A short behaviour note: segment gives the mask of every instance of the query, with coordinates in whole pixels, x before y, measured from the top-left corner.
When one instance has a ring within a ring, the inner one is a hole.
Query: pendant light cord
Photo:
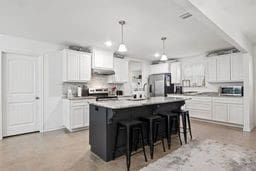
[[[163,54],[165,54],[165,41],[164,43],[165,40],[163,38]]]
[[[121,24],[121,42],[123,45],[123,24]]]

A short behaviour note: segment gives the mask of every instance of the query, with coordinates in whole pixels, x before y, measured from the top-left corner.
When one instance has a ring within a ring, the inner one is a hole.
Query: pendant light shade
[[[162,61],[167,61],[168,59],[167,55],[165,53],[165,41],[167,38],[166,37],[162,37],[161,39],[163,42],[163,52],[160,59]]]
[[[164,54],[163,53],[160,59],[162,61],[167,61],[168,59],[168,57]]]
[[[118,52],[127,52],[127,49],[125,44],[121,43],[118,48]]]
[[[118,48],[118,52],[125,53],[123,52],[127,52],[127,48],[123,41],[123,26],[125,23],[124,19],[123,21],[122,19],[121,21],[119,21],[120,26],[121,24],[121,42]]]

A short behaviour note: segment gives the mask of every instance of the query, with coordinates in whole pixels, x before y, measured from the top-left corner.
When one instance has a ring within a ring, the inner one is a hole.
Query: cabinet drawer
[[[191,100],[194,101],[194,100],[197,101],[207,102],[211,102],[212,101],[212,97],[204,97],[192,96],[188,96],[193,99]]]
[[[211,119],[212,117],[211,111],[207,111],[192,109],[188,109],[191,117],[199,118],[204,119]]]
[[[89,105],[87,101],[85,100],[77,100],[75,101],[71,101],[71,105],[72,107],[75,106],[84,106]]]
[[[211,111],[212,106],[210,102],[195,101],[193,100],[191,101],[187,101],[186,104],[186,108],[191,109],[202,110]]]
[[[243,104],[243,98],[241,97],[214,97],[213,100],[213,102],[220,103],[237,104]]]

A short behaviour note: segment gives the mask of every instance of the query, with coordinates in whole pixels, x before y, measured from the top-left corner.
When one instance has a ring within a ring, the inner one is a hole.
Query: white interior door
[[[16,54],[9,53],[5,53],[3,60],[4,60],[3,64],[4,90],[4,97],[3,132],[3,136],[7,136],[20,134],[37,131],[39,130],[39,121],[38,123],[40,105],[39,107],[39,93],[40,95],[39,85],[38,58],[36,57]]]

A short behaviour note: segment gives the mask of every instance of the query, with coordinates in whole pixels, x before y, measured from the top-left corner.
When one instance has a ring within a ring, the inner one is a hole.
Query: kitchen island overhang
[[[151,115],[156,114],[170,112],[174,110],[180,109],[185,103],[186,98],[161,97],[152,97],[149,99],[139,101],[135,101],[128,99],[115,100],[107,101],[90,101],[90,107],[89,142],[91,147],[91,151],[105,161],[109,161],[113,159],[114,141],[117,127],[117,123],[122,120],[132,120],[139,119],[142,117]],[[119,150],[116,154],[118,157],[124,153],[126,138],[125,132],[123,132],[120,137],[121,137],[118,141],[119,146]],[[165,122],[162,122],[160,130],[165,130]],[[143,131],[146,136],[146,126]],[[148,137],[144,136],[146,138]]]

